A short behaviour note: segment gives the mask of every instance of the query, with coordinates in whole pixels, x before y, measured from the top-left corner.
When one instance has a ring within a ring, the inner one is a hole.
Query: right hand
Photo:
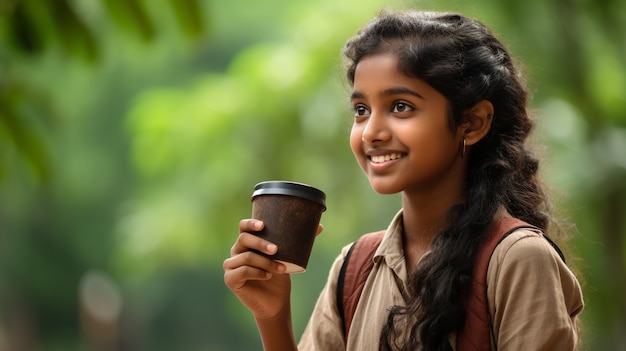
[[[285,273],[286,266],[250,250],[253,249],[272,256],[278,249],[276,245],[250,233],[262,230],[264,222],[253,219],[245,219],[240,221],[239,226],[240,234],[230,251],[230,257],[223,262],[225,284],[254,315],[257,320],[276,318],[290,309],[290,298],[291,282],[290,275]]]

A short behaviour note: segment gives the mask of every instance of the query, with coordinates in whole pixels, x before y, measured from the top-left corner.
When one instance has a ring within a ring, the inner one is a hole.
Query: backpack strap
[[[535,229],[537,228],[516,218],[503,218],[502,220],[492,223],[487,236],[478,251],[477,254],[472,275],[472,281],[469,292],[465,297],[464,302],[466,309],[466,314],[464,323],[457,335],[457,351],[467,351],[474,350],[479,351],[490,350],[491,346],[491,333],[490,318],[487,299],[487,286],[486,282],[489,263],[494,250],[499,243],[510,234],[518,229],[525,228]]]
[[[336,301],[343,328],[344,334],[347,337],[351,324],[359,299],[368,276],[373,267],[373,257],[375,252],[383,238],[385,230],[362,235],[350,248],[345,258],[339,273],[338,282],[336,292]]]
[[[481,351],[490,350],[491,344],[491,327],[487,299],[487,288],[486,283],[488,266],[493,252],[498,244],[510,234],[519,229],[524,228],[538,230],[538,228],[516,218],[505,218],[491,224],[486,237],[477,254],[470,289],[464,300],[466,311],[466,315],[464,323],[457,335],[457,351]],[[364,235],[352,245],[345,258],[340,271],[338,279],[336,301],[345,337],[347,338],[355,311],[366,280],[373,266],[373,256],[384,235],[385,230]],[[565,263],[564,255],[558,247],[546,234],[542,232],[543,236],[556,251]]]

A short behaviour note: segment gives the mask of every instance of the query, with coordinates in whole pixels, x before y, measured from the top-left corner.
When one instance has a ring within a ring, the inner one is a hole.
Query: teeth
[[[391,153],[393,154],[371,156],[371,158],[372,162],[377,163],[381,163],[387,161],[398,159],[403,157],[403,154],[397,153]]]

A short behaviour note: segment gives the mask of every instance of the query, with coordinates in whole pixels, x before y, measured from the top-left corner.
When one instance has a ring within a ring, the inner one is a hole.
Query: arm
[[[298,350],[295,339],[292,324],[291,311],[289,310],[285,311],[274,318],[268,319],[262,319],[256,318],[255,320],[260,333],[264,350],[269,351],[287,351]]]
[[[575,350],[578,343],[577,316],[583,308],[582,292],[577,280],[553,249],[540,234],[527,230],[523,230],[511,234],[496,249],[490,263],[488,277],[488,296],[494,336],[499,351],[524,349],[542,351],[564,351]]]
[[[263,229],[263,223],[257,220],[247,219],[240,222],[240,235],[231,250],[231,257],[225,260],[223,265],[225,273],[224,278],[225,284],[254,315],[265,351],[282,351],[297,350],[295,339],[292,326],[290,300],[291,284],[290,275],[284,274],[285,266],[249,250],[253,249],[271,255],[277,251],[277,246],[249,233]]]

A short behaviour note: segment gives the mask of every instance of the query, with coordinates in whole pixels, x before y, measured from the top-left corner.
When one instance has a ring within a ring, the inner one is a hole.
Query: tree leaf
[[[192,38],[197,38],[204,32],[204,20],[202,16],[200,7],[196,0],[169,0],[170,4],[173,9],[179,24],[185,33]]]
[[[103,0],[112,16],[123,29],[134,31],[145,41],[150,41],[154,38],[156,33],[153,22],[152,22],[139,0]]]

